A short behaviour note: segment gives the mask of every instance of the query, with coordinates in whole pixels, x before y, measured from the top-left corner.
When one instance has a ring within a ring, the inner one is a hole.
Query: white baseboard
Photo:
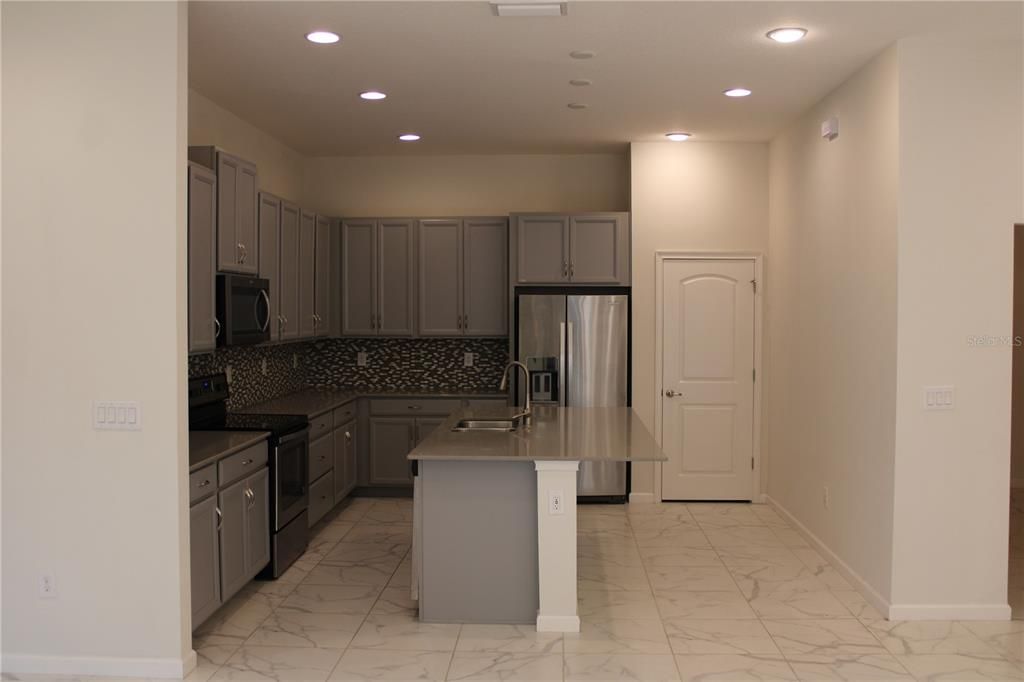
[[[892,604],[889,609],[889,620],[921,621],[934,620],[961,620],[968,621],[973,620],[994,621],[1011,619],[1011,607],[1007,604]]]
[[[890,613],[890,603],[834,552],[776,500],[767,494],[763,496],[766,503],[773,507],[784,519],[801,533],[819,553],[823,555],[842,576],[874,607],[882,614]]]
[[[182,679],[196,667],[197,656],[195,651],[190,650],[184,659],[166,658],[143,658],[48,656],[4,653],[0,662],[0,668],[5,673],[55,675],[77,675]]]
[[[536,628],[538,632],[561,632],[578,633],[580,630],[580,620],[578,616],[569,616],[537,615]]]
[[[630,504],[653,504],[655,500],[654,494],[649,492],[631,492],[629,495],[628,500]]]

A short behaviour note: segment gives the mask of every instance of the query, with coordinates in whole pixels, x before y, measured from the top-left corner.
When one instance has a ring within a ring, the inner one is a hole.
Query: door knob
[[[667,390],[663,392],[666,397],[680,397],[683,395],[680,393],[676,392],[672,390]]]

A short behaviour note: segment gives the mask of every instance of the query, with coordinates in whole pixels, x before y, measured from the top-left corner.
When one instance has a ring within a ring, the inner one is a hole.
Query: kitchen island
[[[523,423],[508,431],[493,423],[494,430],[457,430],[472,422],[509,420],[520,410],[461,410],[450,417],[408,455],[414,466],[413,598],[418,599],[420,619],[427,622],[494,623],[535,623],[538,631],[579,631],[576,598],[576,479],[580,462],[662,461],[666,459],[654,438],[630,407],[536,407],[529,424]]]

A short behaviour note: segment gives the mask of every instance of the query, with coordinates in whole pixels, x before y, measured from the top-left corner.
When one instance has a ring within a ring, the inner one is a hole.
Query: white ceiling
[[[766,141],[895,39],[919,34],[948,39],[963,32],[1021,38],[1021,3],[950,2],[569,2],[567,16],[546,18],[497,18],[488,2],[283,2],[190,2],[190,86],[306,155],[598,152],[622,150],[629,141],[661,140],[671,129],[693,132],[698,140]],[[811,32],[802,43],[781,46],[764,38],[766,30],[783,25],[806,26]],[[338,45],[314,45],[303,39],[308,30],[330,29],[344,36]],[[755,91],[744,99],[725,98],[720,91],[739,84]],[[360,101],[357,93],[370,89],[384,90],[389,98],[379,102]],[[399,144],[394,136],[410,130],[424,135],[416,144]],[[571,50],[593,50],[593,60],[573,60]],[[592,79],[589,88],[568,85],[572,78]],[[569,102],[587,103],[586,110],[569,110]]]

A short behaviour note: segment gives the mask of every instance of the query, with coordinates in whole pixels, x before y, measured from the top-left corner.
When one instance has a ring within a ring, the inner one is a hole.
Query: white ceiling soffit
[[[529,153],[622,151],[630,141],[663,140],[667,131],[687,130],[698,140],[766,141],[896,39],[916,35],[1021,38],[1022,4],[1007,2],[570,2],[565,16],[498,17],[489,1],[430,2],[190,2],[190,86],[306,155]],[[795,25],[810,29],[800,43],[780,46],[764,38],[770,28]],[[313,45],[303,38],[313,29],[332,30],[343,37],[336,45]],[[750,87],[754,95],[740,99],[723,97],[722,90],[736,86]],[[415,144],[396,144],[397,133],[419,132],[424,138]],[[359,92],[381,90],[388,98],[374,103],[359,99]],[[592,51],[592,59],[572,59],[571,51]],[[570,85],[572,79],[592,81],[590,85]]]

